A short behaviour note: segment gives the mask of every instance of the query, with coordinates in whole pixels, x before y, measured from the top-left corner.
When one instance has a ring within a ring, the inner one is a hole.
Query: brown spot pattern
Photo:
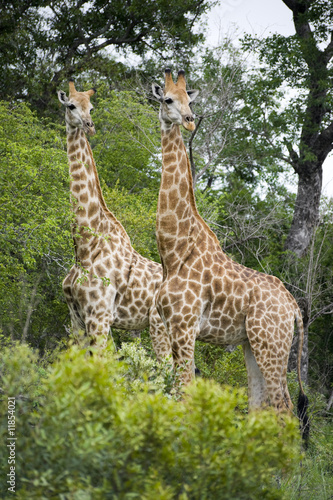
[[[233,261],[224,254],[215,235],[199,215],[195,203],[191,172],[179,126],[163,120],[163,106],[161,110],[162,148],[163,166],[157,214],[156,230],[158,246],[163,264],[163,283],[156,297],[157,308],[164,319],[171,339],[174,363],[184,367],[180,378],[185,385],[193,378],[192,366],[195,338],[220,345],[243,344],[248,372],[250,405],[264,404],[268,401],[278,409],[292,409],[286,381],[286,370],[293,333],[295,316],[299,311],[296,302],[278,279],[247,268]],[[176,86],[172,84],[167,91],[181,111],[189,106],[186,93],[176,92]]]
[[[70,188],[75,200],[74,206],[75,220],[73,234],[80,233],[81,237],[75,237],[76,264],[70,270],[63,283],[63,289],[70,313],[73,332],[79,342],[86,338],[86,345],[105,345],[111,327],[129,330],[140,330],[149,326],[154,349],[159,360],[171,354],[171,343],[155,306],[155,296],[162,279],[162,266],[144,258],[135,252],[123,227],[106,206],[102,193],[91,149],[83,130],[69,124],[67,114],[67,148],[71,181]],[[90,94],[75,92],[70,98],[85,119],[91,121],[89,114],[90,106]]]

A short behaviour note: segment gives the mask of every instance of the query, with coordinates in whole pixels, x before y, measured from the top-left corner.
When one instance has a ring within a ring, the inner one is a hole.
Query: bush
[[[271,411],[253,413],[249,416],[237,409],[244,404],[244,395],[231,389],[223,389],[214,382],[200,380],[186,389],[183,400],[179,402],[163,393],[163,384],[157,384],[153,366],[149,365],[142,352],[132,345],[130,351],[126,348],[122,354],[126,361],[120,362],[110,349],[92,358],[76,348],[72,348],[62,354],[49,370],[46,378],[40,378],[35,357],[26,346],[19,346],[14,349],[6,348],[1,355],[1,382],[6,394],[35,394],[38,381],[39,405],[30,405],[17,422],[17,428],[16,497],[22,499],[46,499],[55,498],[78,499],[179,499],[184,500],[223,499],[282,498],[274,478],[283,469],[285,473],[292,468],[298,458],[299,438],[296,420],[290,417],[279,418]],[[136,359],[137,366],[144,366],[148,376],[142,376],[139,384],[132,384],[137,377],[130,360]],[[2,476],[2,492],[10,498],[6,483]],[[2,442],[6,442],[6,421],[2,425]],[[2,471],[9,467],[4,461]]]
[[[236,347],[232,352],[229,352],[223,347],[197,341],[195,348],[195,363],[204,377],[212,379],[222,384],[226,384],[235,387],[247,387],[247,374],[243,352],[241,346]]]

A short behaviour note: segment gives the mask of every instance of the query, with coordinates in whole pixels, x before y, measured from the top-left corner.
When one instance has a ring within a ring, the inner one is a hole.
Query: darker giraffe
[[[156,298],[157,307],[171,338],[174,363],[183,366],[182,380],[186,385],[193,377],[192,363],[196,339],[219,345],[242,345],[248,374],[249,404],[252,409],[269,403],[279,410],[293,410],[286,381],[287,364],[293,336],[295,319],[299,330],[298,374],[301,394],[305,402],[300,373],[300,358],[303,340],[303,325],[300,310],[295,300],[279,279],[245,267],[233,261],[223,252],[215,235],[199,214],[196,207],[190,165],[180,130],[180,125],[191,131],[195,130],[194,117],[189,104],[197,96],[197,91],[186,91],[184,72],[179,71],[177,84],[173,82],[170,70],[166,70],[164,91],[157,85],[153,84],[153,94],[161,102],[160,115],[163,165],[157,213],[157,241],[163,267],[163,281]]]

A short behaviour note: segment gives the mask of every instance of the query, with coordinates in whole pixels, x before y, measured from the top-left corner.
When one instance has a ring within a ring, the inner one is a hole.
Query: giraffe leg
[[[251,349],[250,343],[247,340],[242,346],[244,355],[248,378],[248,390],[249,410],[254,409],[268,404],[268,395],[266,383],[264,378],[259,368],[255,358]]]
[[[86,335],[86,329],[84,323],[78,318],[76,314],[74,314],[70,313],[73,336],[75,340],[75,341],[79,346],[82,342],[82,339],[84,339]]]
[[[66,297],[66,300],[69,310],[73,337],[76,344],[81,345],[83,340],[86,335],[86,328],[84,323],[78,313],[77,308],[75,304],[70,297]]]
[[[74,265],[64,280],[62,285],[65,298],[69,309],[72,331],[73,336],[77,344],[81,346],[82,340],[86,334],[86,329],[85,324],[82,318],[79,313],[78,309],[78,305],[75,300],[72,293],[73,285],[78,276],[78,270]]]
[[[292,407],[287,386],[286,375],[289,352],[294,330],[294,312],[287,314],[287,308],[283,309],[285,313],[282,317],[278,307],[268,309],[263,307],[261,302],[258,303],[254,301],[249,307],[245,325],[248,339],[253,355],[266,383],[270,404],[279,411],[290,411]]]
[[[86,332],[88,339],[89,346],[90,346],[100,349],[104,349],[106,346],[108,338],[114,319],[114,304],[116,293],[115,289],[112,285],[106,286],[101,286],[100,282],[95,277],[90,281],[91,289],[89,296],[89,301],[87,295],[85,295],[86,300],[85,309],[85,318]],[[92,297],[92,292],[95,295]],[[83,300],[84,296],[80,298]]]
[[[281,376],[282,392],[283,390],[284,399],[287,407],[290,412],[293,408],[293,404],[291,400],[287,384],[287,369],[288,365],[289,351],[288,354],[285,358],[283,363],[282,364],[283,368]]]
[[[172,357],[171,341],[169,336],[164,325],[161,321],[161,319],[157,311],[156,306],[151,311],[149,320],[150,324],[149,327],[150,335],[154,351],[159,362],[160,361],[168,357]]]
[[[167,330],[170,332],[172,353],[173,355],[174,366],[182,368],[181,369],[179,378],[182,385],[186,385],[190,383],[195,376],[195,368],[194,359],[195,341],[197,334],[197,328],[190,328],[185,331],[180,330],[177,325],[172,326]]]
[[[102,318],[97,321],[96,318],[88,318],[86,321],[86,326],[87,334],[89,341],[89,345],[102,349],[106,348],[107,341],[111,326],[110,321],[106,318]]]
[[[286,411],[290,410],[292,406],[287,386],[286,377],[287,362],[286,357],[276,346],[276,343],[271,339],[278,336],[273,336],[269,340],[266,333],[263,329],[255,338],[248,336],[250,344],[255,360],[266,383],[267,391],[269,396],[270,404],[280,411]]]

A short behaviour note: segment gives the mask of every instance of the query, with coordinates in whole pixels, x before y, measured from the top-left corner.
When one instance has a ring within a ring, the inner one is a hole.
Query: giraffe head
[[[90,113],[93,108],[92,104],[90,102],[90,98],[96,91],[95,89],[91,89],[85,92],[77,92],[74,85],[74,83],[71,79],[69,82],[69,97],[67,97],[66,93],[62,91],[58,91],[58,96],[59,100],[66,108],[66,122],[70,127],[83,129],[88,135],[95,135],[95,129],[94,124],[91,118]]]
[[[176,83],[173,82],[170,69],[165,69],[165,86],[164,91],[159,85],[155,84],[152,85],[153,95],[161,102],[159,118],[162,124],[164,123],[167,127],[173,124],[182,125],[186,130],[195,131],[194,115],[190,107],[190,105],[198,95],[198,90],[186,90],[185,72],[182,70],[178,72],[178,79]]]

